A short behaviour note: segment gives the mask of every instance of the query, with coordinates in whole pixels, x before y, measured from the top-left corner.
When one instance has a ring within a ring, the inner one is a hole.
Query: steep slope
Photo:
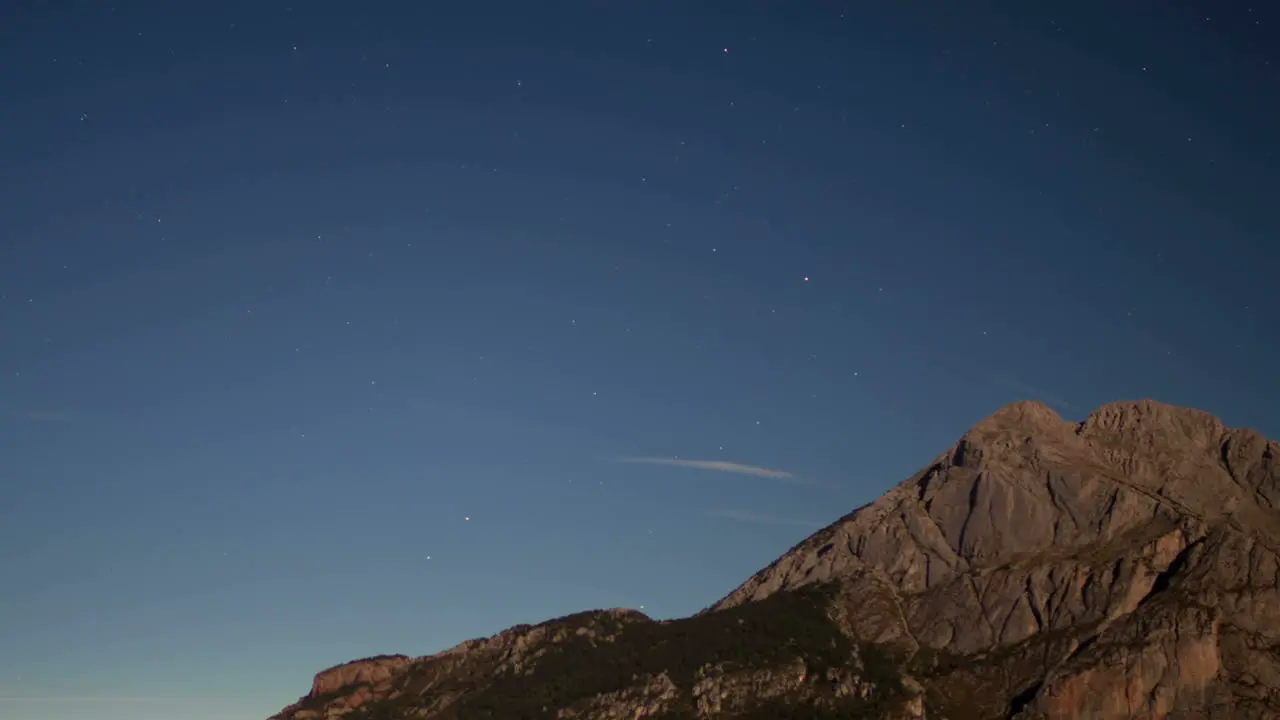
[[[408,718],[874,717],[1019,718],[1280,718],[1280,446],[1249,430],[1228,429],[1207,413],[1141,401],[1103,406],[1081,423],[1068,423],[1041,403],[1019,402],[982,421],[916,476],[798,544],[722,600],[692,618],[659,624],[629,610],[585,613],[475,641],[427,658],[382,657],[321,673],[309,695],[277,716],[281,720]]]
[[[1078,425],[1065,422],[1043,404],[1019,402],[976,426],[926,469],[875,501],[807,539],[711,608],[717,611],[870,568],[894,588],[912,638],[925,649],[968,659],[957,672],[934,671],[932,702],[957,718],[978,707],[984,717],[1019,711],[1026,717],[1161,717],[1183,711],[1187,717],[1261,717],[1280,712],[1280,562],[1280,469],[1278,445],[1249,430],[1229,430],[1207,413],[1144,401],[1103,406]]]

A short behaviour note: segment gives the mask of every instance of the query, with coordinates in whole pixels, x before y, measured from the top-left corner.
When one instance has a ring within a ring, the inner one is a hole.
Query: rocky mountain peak
[[[1181,444],[1181,451],[1207,449],[1220,440],[1227,428],[1210,413],[1195,409],[1175,406],[1148,399],[1111,403],[1100,407],[1090,414],[1081,425],[1080,432],[1085,435],[1109,436],[1118,440],[1136,440],[1147,444],[1166,443],[1166,449],[1176,449]]]
[[[1023,400],[1004,406],[971,428],[969,434],[1005,428],[1015,428],[1032,432],[1057,432],[1066,422],[1056,411],[1042,402],[1031,400]]]
[[[1104,544],[1129,533],[1221,517],[1229,508],[1239,517],[1249,516],[1252,528],[1267,524],[1258,507],[1274,508],[1275,446],[1250,430],[1227,430],[1214,416],[1204,412],[1143,400],[1104,405],[1079,423],[1069,423],[1041,402],[1025,401],[1008,405],[969,429],[955,445],[912,478],[801,543],[714,607],[725,607],[786,589],[873,567],[902,592],[917,593],[951,581],[957,574],[999,567],[1025,559]]]

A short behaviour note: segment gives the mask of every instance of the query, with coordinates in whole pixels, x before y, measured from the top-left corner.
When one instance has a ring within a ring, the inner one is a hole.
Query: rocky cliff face
[[[335,668],[318,676],[311,694],[277,716],[278,720],[405,718],[747,718],[804,717],[1057,718],[1280,718],[1280,446],[1249,430],[1229,429],[1207,413],[1145,401],[1105,405],[1080,423],[1068,423],[1042,404],[1026,402],[1006,407],[978,425],[918,474],[797,545],[722,600],[692,618],[659,624],[629,610],[586,613],[531,627],[521,627],[426,658],[383,657]]]

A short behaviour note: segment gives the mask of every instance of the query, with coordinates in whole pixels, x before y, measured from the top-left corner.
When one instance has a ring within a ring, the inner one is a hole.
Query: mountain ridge
[[[919,472],[798,543],[720,600],[688,618],[660,622],[626,609],[587,612],[514,628],[422,658],[389,656],[336,666],[318,675],[310,693],[273,720],[433,718],[750,718],[754,717],[1017,718],[1280,718],[1280,445],[1252,430],[1228,428],[1210,413],[1146,400],[1105,404],[1074,424],[1035,400],[1011,403],[975,425]]]

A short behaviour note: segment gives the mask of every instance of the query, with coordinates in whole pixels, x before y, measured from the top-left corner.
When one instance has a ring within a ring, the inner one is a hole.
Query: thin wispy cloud
[[[808,528],[815,529],[821,527],[823,523],[810,520],[763,514],[741,509],[723,509],[712,512],[714,516],[738,522]]]
[[[776,479],[790,479],[794,477],[792,473],[785,471],[766,468],[728,461],[708,460],[687,460],[675,458],[649,457],[626,457],[618,459],[618,462],[626,463],[662,465],[713,471]]]

